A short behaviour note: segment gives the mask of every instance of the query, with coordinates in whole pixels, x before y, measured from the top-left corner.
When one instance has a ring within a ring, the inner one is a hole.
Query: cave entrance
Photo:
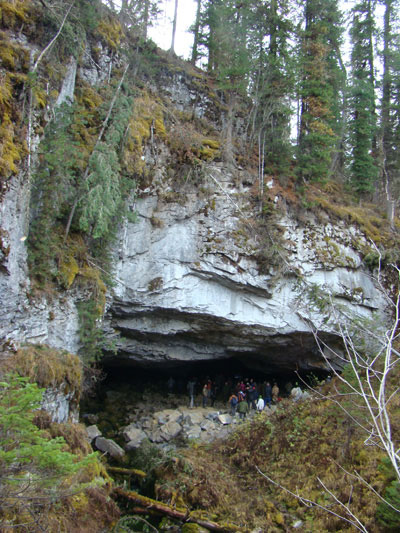
[[[313,385],[315,381],[325,379],[327,372],[318,370],[308,371],[304,370],[298,373],[293,370],[275,368],[268,370],[264,370],[244,364],[239,358],[232,357],[225,359],[184,362],[170,366],[143,367],[110,360],[104,363],[102,368],[104,375],[104,379],[101,385],[101,389],[117,389],[133,387],[137,390],[142,392],[154,388],[161,391],[168,390],[168,380],[172,379],[174,383],[173,392],[179,394],[186,394],[186,387],[189,379],[196,379],[198,389],[209,379],[221,390],[228,381],[230,389],[234,387],[239,380],[247,381],[251,378],[257,383],[261,384],[265,381],[276,382],[285,396],[290,385],[294,386],[296,382]]]
[[[103,377],[97,381],[96,389],[81,402],[81,419],[87,424],[96,424],[102,435],[115,440],[123,447],[124,442],[121,436],[123,428],[132,424],[146,430],[154,425],[155,413],[161,413],[167,410],[181,410],[189,407],[189,397],[187,389],[188,381],[194,378],[196,382],[194,408],[203,408],[202,388],[209,379],[213,384],[213,399],[207,400],[206,408],[211,408],[212,412],[227,413],[229,409],[228,400],[240,380],[247,381],[252,378],[257,385],[258,394],[263,394],[263,382],[278,383],[281,398],[289,395],[291,389],[300,379],[296,372],[283,369],[279,373],[275,367],[273,372],[264,372],[258,368],[250,367],[237,358],[218,359],[175,364],[167,366],[143,367],[126,360],[113,360],[103,361]],[[304,373],[301,377],[312,385],[317,375]],[[157,442],[157,436],[152,429],[149,437],[151,441]],[[168,385],[172,377],[173,387]]]

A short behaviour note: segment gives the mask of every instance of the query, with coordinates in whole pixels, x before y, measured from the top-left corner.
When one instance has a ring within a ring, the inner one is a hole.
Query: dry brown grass
[[[311,533],[337,531],[352,533],[354,527],[316,507],[306,507],[297,499],[270,483],[257,472],[256,467],[283,486],[342,515],[342,510],[322,488],[318,478],[344,503],[350,502],[350,508],[360,518],[371,533],[386,531],[378,523],[376,513],[379,500],[367,487],[344,472],[343,468],[352,473],[356,471],[382,495],[388,483],[388,478],[381,466],[384,455],[377,448],[364,446],[364,436],[348,417],[334,404],[328,400],[314,400],[294,404],[288,400],[283,402],[274,416],[261,415],[250,423],[242,424],[237,432],[224,441],[205,446],[193,446],[182,453],[182,459],[160,472],[159,496],[168,499],[173,495],[190,509],[206,510],[213,519],[222,523],[227,520],[249,531],[259,527],[262,531],[292,531],[292,524],[299,519],[303,521],[302,531]],[[392,406],[394,426],[400,421],[400,407],[398,402]]]

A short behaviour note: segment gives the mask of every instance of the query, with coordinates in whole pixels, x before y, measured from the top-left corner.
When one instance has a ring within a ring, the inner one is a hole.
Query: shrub
[[[387,488],[384,495],[386,500],[392,507],[383,502],[378,505],[377,513],[377,517],[380,524],[383,525],[391,531],[399,531],[400,527],[400,483],[397,481],[392,481]],[[392,508],[395,507],[396,509]]]
[[[14,528],[23,523],[22,531],[35,531],[39,522],[45,518],[40,515],[44,506],[49,506],[72,492],[78,493],[94,483],[80,482],[82,472],[92,469],[97,462],[96,454],[92,453],[83,458],[69,452],[63,437],[50,438],[49,434],[35,426],[33,421],[38,412],[43,392],[35,383],[30,383],[28,379],[9,374],[0,383],[0,520],[4,527]]]

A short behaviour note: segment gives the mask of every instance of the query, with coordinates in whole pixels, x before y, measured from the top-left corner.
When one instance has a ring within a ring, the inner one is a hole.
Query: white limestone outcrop
[[[185,196],[164,202],[159,190],[148,191],[135,202],[139,220],[134,224],[126,222],[121,232],[115,271],[117,282],[114,301],[109,312],[110,331],[116,341],[120,357],[145,366],[169,366],[190,361],[237,357],[250,366],[266,369],[320,368],[325,365],[315,343],[312,328],[317,329],[327,341],[339,344],[331,306],[321,307],[321,299],[330,295],[334,303],[345,308],[346,314],[369,319],[376,310],[384,316],[386,301],[369,273],[363,266],[358,250],[368,242],[359,230],[342,222],[321,224],[312,214],[301,224],[285,210],[283,202],[278,199],[277,211],[282,232],[278,252],[266,274],[261,272],[256,257],[260,251],[273,248],[276,244],[261,236],[254,221],[255,214],[246,199],[247,177],[243,174],[242,182],[219,164],[209,165],[208,174],[197,188],[187,190]]]

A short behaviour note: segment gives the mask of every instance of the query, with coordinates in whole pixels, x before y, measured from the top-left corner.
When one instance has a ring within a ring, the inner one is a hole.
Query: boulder
[[[112,440],[100,436],[95,439],[95,447],[102,452],[109,454],[112,458],[117,459],[121,459],[125,455],[125,451],[116,443]]]
[[[295,401],[299,401],[301,399],[302,395],[302,391],[300,387],[293,387],[290,394],[291,399]]]
[[[218,421],[223,425],[231,424],[232,422],[232,416],[228,414],[219,414],[217,418]]]
[[[87,427],[86,426],[86,430],[89,442],[91,442],[98,437],[101,436],[101,432],[96,425],[92,425]]]
[[[128,450],[131,450],[140,447],[140,445],[147,436],[143,430],[136,427],[132,427],[132,423],[131,425],[124,429],[123,434],[124,438],[127,442],[127,445],[124,447]]]
[[[217,420],[220,413],[218,412],[220,411],[211,410],[206,413],[205,418],[209,419],[210,420],[216,421]]]
[[[290,396],[292,400],[296,402],[302,400],[304,400],[311,397],[311,394],[307,391],[301,391],[303,390],[299,387],[296,387],[292,389],[291,394]]]
[[[164,442],[163,436],[159,428],[154,430],[150,432],[147,432],[147,435],[150,441],[153,443],[159,444]]]
[[[88,414],[84,414],[83,417],[84,421],[85,419],[92,425],[97,424],[99,420],[99,416],[98,414],[94,414],[90,413]]]
[[[168,422],[174,422],[179,423],[182,419],[182,413],[178,410],[170,409],[167,409],[154,413],[154,419],[160,424],[165,424]]]
[[[190,440],[195,439],[199,439],[201,434],[201,429],[199,425],[194,425],[189,428],[189,429],[185,431],[185,437]]]
[[[151,419],[145,419],[140,421],[140,426],[141,424],[142,429],[147,430],[152,430],[154,426],[154,421]]]
[[[213,432],[202,431],[200,435],[200,440],[204,443],[210,443],[215,440],[216,436],[217,435]]]
[[[178,436],[182,429],[181,425],[174,421],[170,421],[165,424],[162,425],[160,429],[161,433],[162,436],[164,440],[168,441]]]
[[[213,421],[209,420],[205,420],[200,426],[203,431],[208,432],[214,431],[217,427],[217,426]]]
[[[204,414],[202,410],[198,409],[196,409],[183,413],[185,423],[190,426],[193,425],[200,425],[204,418]]]

